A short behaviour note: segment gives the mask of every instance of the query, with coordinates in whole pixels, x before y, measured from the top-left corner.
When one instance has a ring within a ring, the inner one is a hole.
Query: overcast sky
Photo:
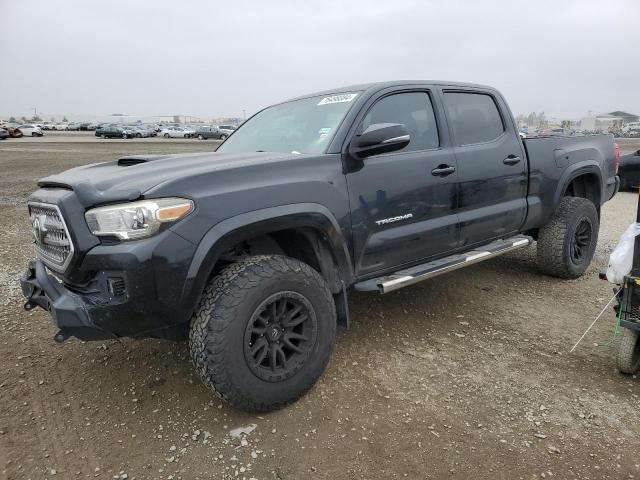
[[[559,0],[549,1],[487,0],[477,1],[427,0],[267,1],[110,0],[106,2],[78,0],[0,0],[0,115],[31,115],[33,106],[44,114],[101,114],[243,116],[276,101],[314,91],[357,83],[398,79],[441,79],[489,84],[501,90],[516,113],[538,112],[579,118],[589,110],[604,112],[621,109],[640,114],[640,0]]]

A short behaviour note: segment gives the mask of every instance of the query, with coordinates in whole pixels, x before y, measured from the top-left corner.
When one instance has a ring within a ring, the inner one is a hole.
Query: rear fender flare
[[[564,171],[559,180],[557,189],[554,196],[554,201],[553,205],[559,205],[561,198],[569,185],[576,178],[585,174],[595,174],[598,179],[600,204],[603,200],[603,182],[600,164],[595,160],[589,160],[573,164]],[[600,209],[600,205],[596,205],[596,208]]]

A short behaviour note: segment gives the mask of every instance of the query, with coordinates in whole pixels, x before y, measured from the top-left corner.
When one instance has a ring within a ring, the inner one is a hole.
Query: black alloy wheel
[[[249,368],[258,378],[271,382],[284,380],[294,375],[302,367],[309,356],[316,342],[317,332],[317,321],[315,313],[309,301],[301,294],[291,291],[284,291],[273,294],[262,302],[256,309],[247,324],[245,331],[243,347],[246,361]]]
[[[591,246],[593,229],[591,223],[588,218],[582,218],[575,229],[574,235],[571,241],[570,250],[572,261],[576,264],[580,264],[585,257]]]

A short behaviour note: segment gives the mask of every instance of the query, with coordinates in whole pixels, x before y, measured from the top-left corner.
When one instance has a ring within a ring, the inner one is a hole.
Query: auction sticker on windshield
[[[336,103],[340,103],[349,102],[353,100],[358,94],[356,93],[349,93],[345,94],[340,94],[329,96],[324,98],[317,104],[318,106]]]

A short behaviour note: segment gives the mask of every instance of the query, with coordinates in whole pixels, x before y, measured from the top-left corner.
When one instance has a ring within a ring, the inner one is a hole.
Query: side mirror
[[[349,149],[350,153],[358,157],[363,158],[371,156],[400,150],[407,146],[410,142],[410,134],[405,124],[383,123],[370,125],[361,135],[356,135],[352,141]]]

